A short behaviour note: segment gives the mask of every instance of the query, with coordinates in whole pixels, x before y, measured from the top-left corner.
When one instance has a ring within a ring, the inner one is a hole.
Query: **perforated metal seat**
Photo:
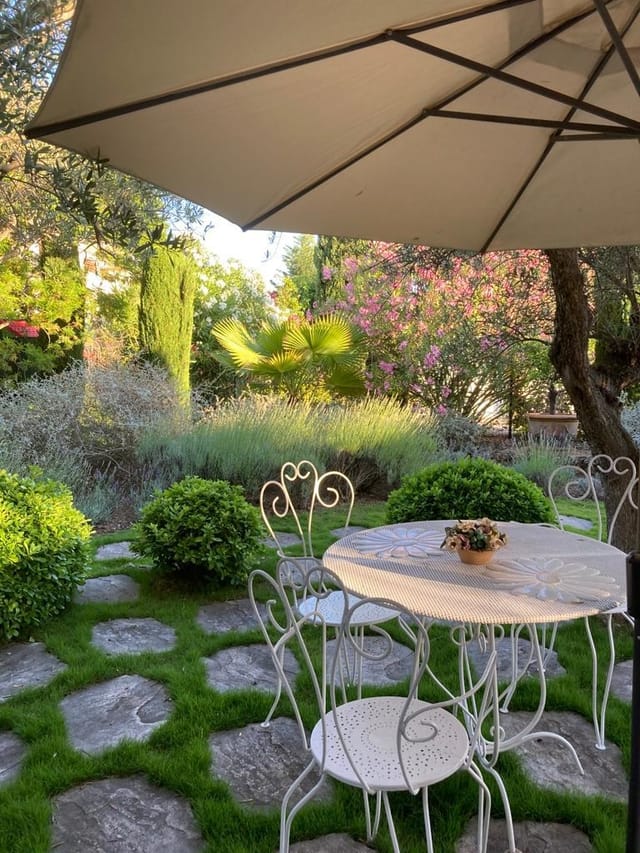
[[[483,689],[495,675],[495,652],[491,655],[483,674],[467,692],[454,696],[445,687],[443,702],[428,703],[417,697],[422,678],[431,676],[428,661],[428,628],[409,614],[394,610],[405,625],[411,623],[412,643],[417,651],[407,696],[361,697],[344,701],[337,688],[338,651],[330,664],[324,653],[315,661],[304,640],[321,619],[317,611],[305,616],[295,609],[282,581],[258,569],[249,578],[249,593],[277,672],[291,704],[301,735],[301,746],[309,752],[310,762],[287,791],[281,806],[280,853],[288,853],[291,827],[295,815],[315,795],[325,776],[362,790],[368,841],[376,837],[384,807],[394,853],[400,851],[388,794],[403,791],[422,797],[427,852],[433,851],[428,795],[429,787],[464,769],[478,782],[479,799],[477,851],[486,852],[491,796],[474,759],[483,722],[489,719],[492,689]],[[362,658],[370,657],[360,632],[352,627],[360,622],[359,610],[389,606],[389,602],[350,598],[336,577],[315,565],[303,580],[308,599],[341,596],[344,619],[337,633],[339,651],[349,656],[354,648]],[[316,700],[319,717],[308,739],[292,686],[283,667],[284,649],[292,647],[299,661],[305,664]],[[307,794],[294,801],[299,786],[314,768],[321,774],[318,782]],[[392,644],[374,654],[378,661],[391,651]],[[467,701],[473,702],[475,714],[465,713]],[[375,815],[371,814],[370,796],[375,798]],[[261,608],[257,601],[267,598],[267,606]],[[453,712],[460,712],[464,722],[457,719]]]

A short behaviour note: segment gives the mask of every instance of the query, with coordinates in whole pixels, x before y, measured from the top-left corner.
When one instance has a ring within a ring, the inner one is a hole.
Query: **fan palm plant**
[[[228,317],[215,325],[212,332],[221,348],[216,357],[222,364],[245,374],[251,379],[285,391],[291,401],[299,400],[319,387],[331,395],[356,396],[365,391],[363,378],[366,354],[361,335],[346,319],[338,315],[324,315],[313,319],[290,319],[280,322],[264,322],[257,335],[252,335],[241,321]]]

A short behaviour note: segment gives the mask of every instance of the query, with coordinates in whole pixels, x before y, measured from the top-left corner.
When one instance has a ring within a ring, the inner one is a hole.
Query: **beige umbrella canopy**
[[[203,205],[244,227],[338,235],[474,249],[640,243],[640,0],[332,0],[217,0],[79,0],[70,36],[56,79],[27,134],[108,162],[115,167]]]

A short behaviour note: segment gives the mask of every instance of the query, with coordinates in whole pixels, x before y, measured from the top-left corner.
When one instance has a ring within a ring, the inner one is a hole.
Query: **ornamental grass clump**
[[[85,580],[89,556],[88,543],[91,531],[88,520],[73,505],[71,492],[62,483],[19,476],[0,470],[0,642],[24,635],[63,610],[71,601],[75,588]]]
[[[151,559],[156,569],[229,584],[243,584],[261,549],[262,528],[257,510],[248,503],[241,488],[221,480],[206,480],[196,476],[185,478],[161,492],[142,509],[140,521],[135,527],[137,539],[133,546],[136,552]]]
[[[463,550],[480,552],[497,550],[507,543],[507,535],[499,530],[496,523],[485,517],[481,519],[460,520],[453,526],[445,527],[445,538],[441,546],[444,550],[455,551]]]

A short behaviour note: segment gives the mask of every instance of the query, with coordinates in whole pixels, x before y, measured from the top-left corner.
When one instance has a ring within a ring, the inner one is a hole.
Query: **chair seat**
[[[326,597],[318,598],[314,596],[310,596],[299,602],[297,609],[301,616],[312,616],[317,613],[327,627],[339,627],[342,623],[344,612],[344,593],[338,591],[329,593]],[[397,617],[397,611],[375,604],[365,604],[357,610],[350,622],[352,627],[358,627],[373,624],[383,623]],[[348,595],[348,607],[350,608],[360,600],[357,596]]]
[[[397,733],[406,699],[386,696],[362,699],[346,703],[334,710],[348,752],[369,789],[377,791],[391,791],[408,790],[400,764],[397,748]],[[422,709],[424,713],[407,725],[407,734],[413,738],[424,738],[423,743],[402,739],[403,758],[408,777],[414,790],[437,783],[450,776],[464,765],[469,751],[469,741],[465,727],[449,712],[440,708],[431,709],[428,703],[418,700],[412,700],[410,713]],[[327,745],[324,769],[331,777],[350,785],[361,787],[361,783],[357,776],[341,742],[333,712],[324,716]],[[323,721],[319,720],[314,727],[310,741],[311,753],[321,767],[323,759]]]

